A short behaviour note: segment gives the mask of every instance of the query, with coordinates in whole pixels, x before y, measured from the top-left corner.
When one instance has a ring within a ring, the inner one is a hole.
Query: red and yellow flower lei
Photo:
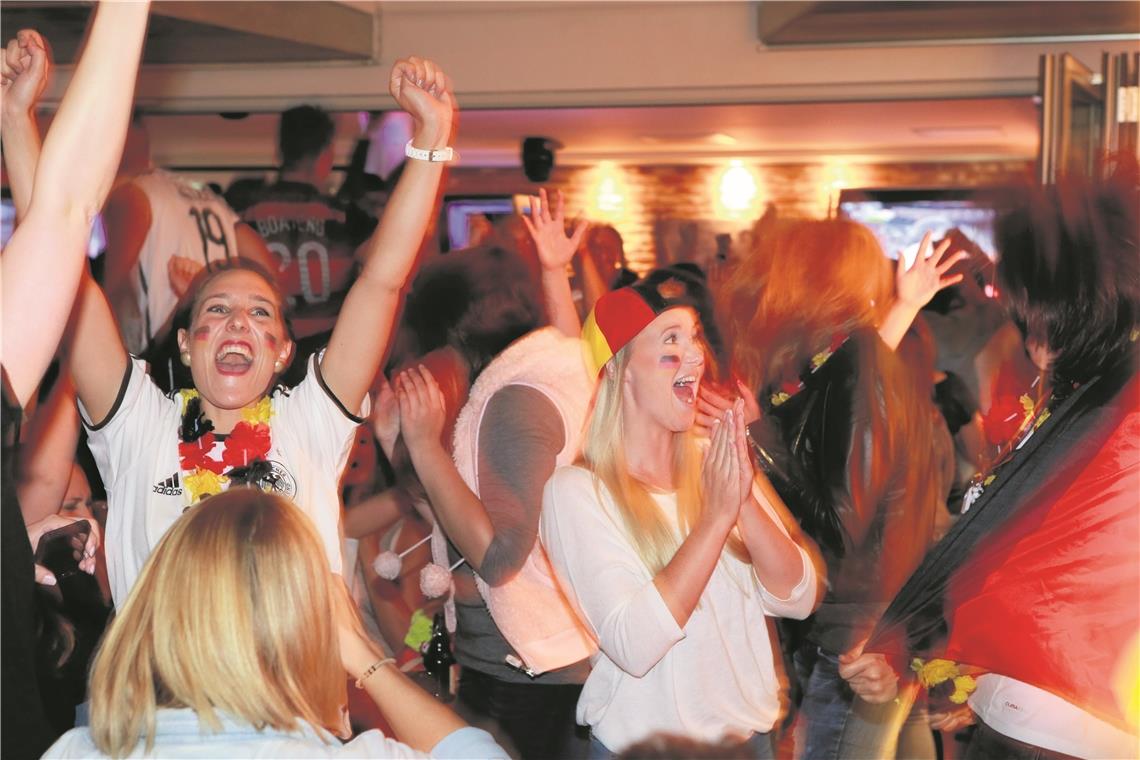
[[[248,468],[258,462],[264,462],[271,448],[271,440],[269,420],[272,415],[272,403],[269,397],[262,398],[259,402],[242,410],[242,421],[237,424],[226,438],[220,461],[211,456],[217,440],[210,422],[200,413],[199,393],[191,389],[177,392],[182,406],[183,423],[180,430],[179,456],[183,482],[192,503],[224,491],[232,479],[225,474]]]

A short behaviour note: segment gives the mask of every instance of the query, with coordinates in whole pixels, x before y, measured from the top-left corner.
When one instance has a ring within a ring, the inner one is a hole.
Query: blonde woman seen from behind
[[[287,499],[250,488],[235,488],[195,506],[167,532],[145,565],[136,584],[105,637],[95,661],[90,684],[91,725],[66,733],[44,757],[507,757],[486,732],[466,726],[457,716],[406,679],[367,639],[340,579],[329,572],[321,543],[308,518]],[[374,699],[399,740],[368,730],[344,745],[334,737],[342,733],[346,673]]]

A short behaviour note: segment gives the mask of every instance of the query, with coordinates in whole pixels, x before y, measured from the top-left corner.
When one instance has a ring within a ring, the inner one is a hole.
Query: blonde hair
[[[95,658],[90,684],[92,738],[99,750],[113,757],[127,756],[144,737],[148,753],[154,748],[157,708],[191,708],[202,723],[216,731],[222,728],[216,711],[222,711],[259,729],[298,730],[300,722],[335,733],[341,724],[340,708],[346,697],[335,624],[332,578],[322,546],[308,518],[287,499],[253,489],[235,488],[195,506],[170,529],[149,558],[127,600],[110,627]]]
[[[656,502],[645,485],[630,475],[625,455],[622,419],[624,407],[622,385],[632,351],[631,342],[615,354],[601,379],[584,436],[581,459],[585,465],[609,491],[622,519],[622,525],[637,554],[653,575],[657,574],[671,561],[679,546],[677,536],[664,519]],[[703,505],[700,472],[702,459],[693,434],[689,431],[674,433],[673,483],[676,487],[678,532],[683,540],[701,516]],[[727,544],[732,555],[743,561],[750,561],[743,541],[733,533]]]

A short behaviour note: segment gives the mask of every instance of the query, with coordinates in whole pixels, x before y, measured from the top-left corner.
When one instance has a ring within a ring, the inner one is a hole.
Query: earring
[[[183,365],[190,368],[191,362],[191,356],[189,351],[184,351],[180,353],[180,358]]]
[[[280,374],[285,368],[285,363],[281,360],[277,360],[274,365],[274,369],[275,373]]]

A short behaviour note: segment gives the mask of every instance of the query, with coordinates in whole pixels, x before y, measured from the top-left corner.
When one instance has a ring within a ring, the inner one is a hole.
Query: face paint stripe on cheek
[[[210,334],[210,328],[207,326],[200,326],[193,331],[193,337],[197,340],[204,340],[208,338]]]
[[[677,355],[666,355],[661,357],[660,358],[659,363],[661,367],[672,369],[679,368],[681,364],[681,357]]]

